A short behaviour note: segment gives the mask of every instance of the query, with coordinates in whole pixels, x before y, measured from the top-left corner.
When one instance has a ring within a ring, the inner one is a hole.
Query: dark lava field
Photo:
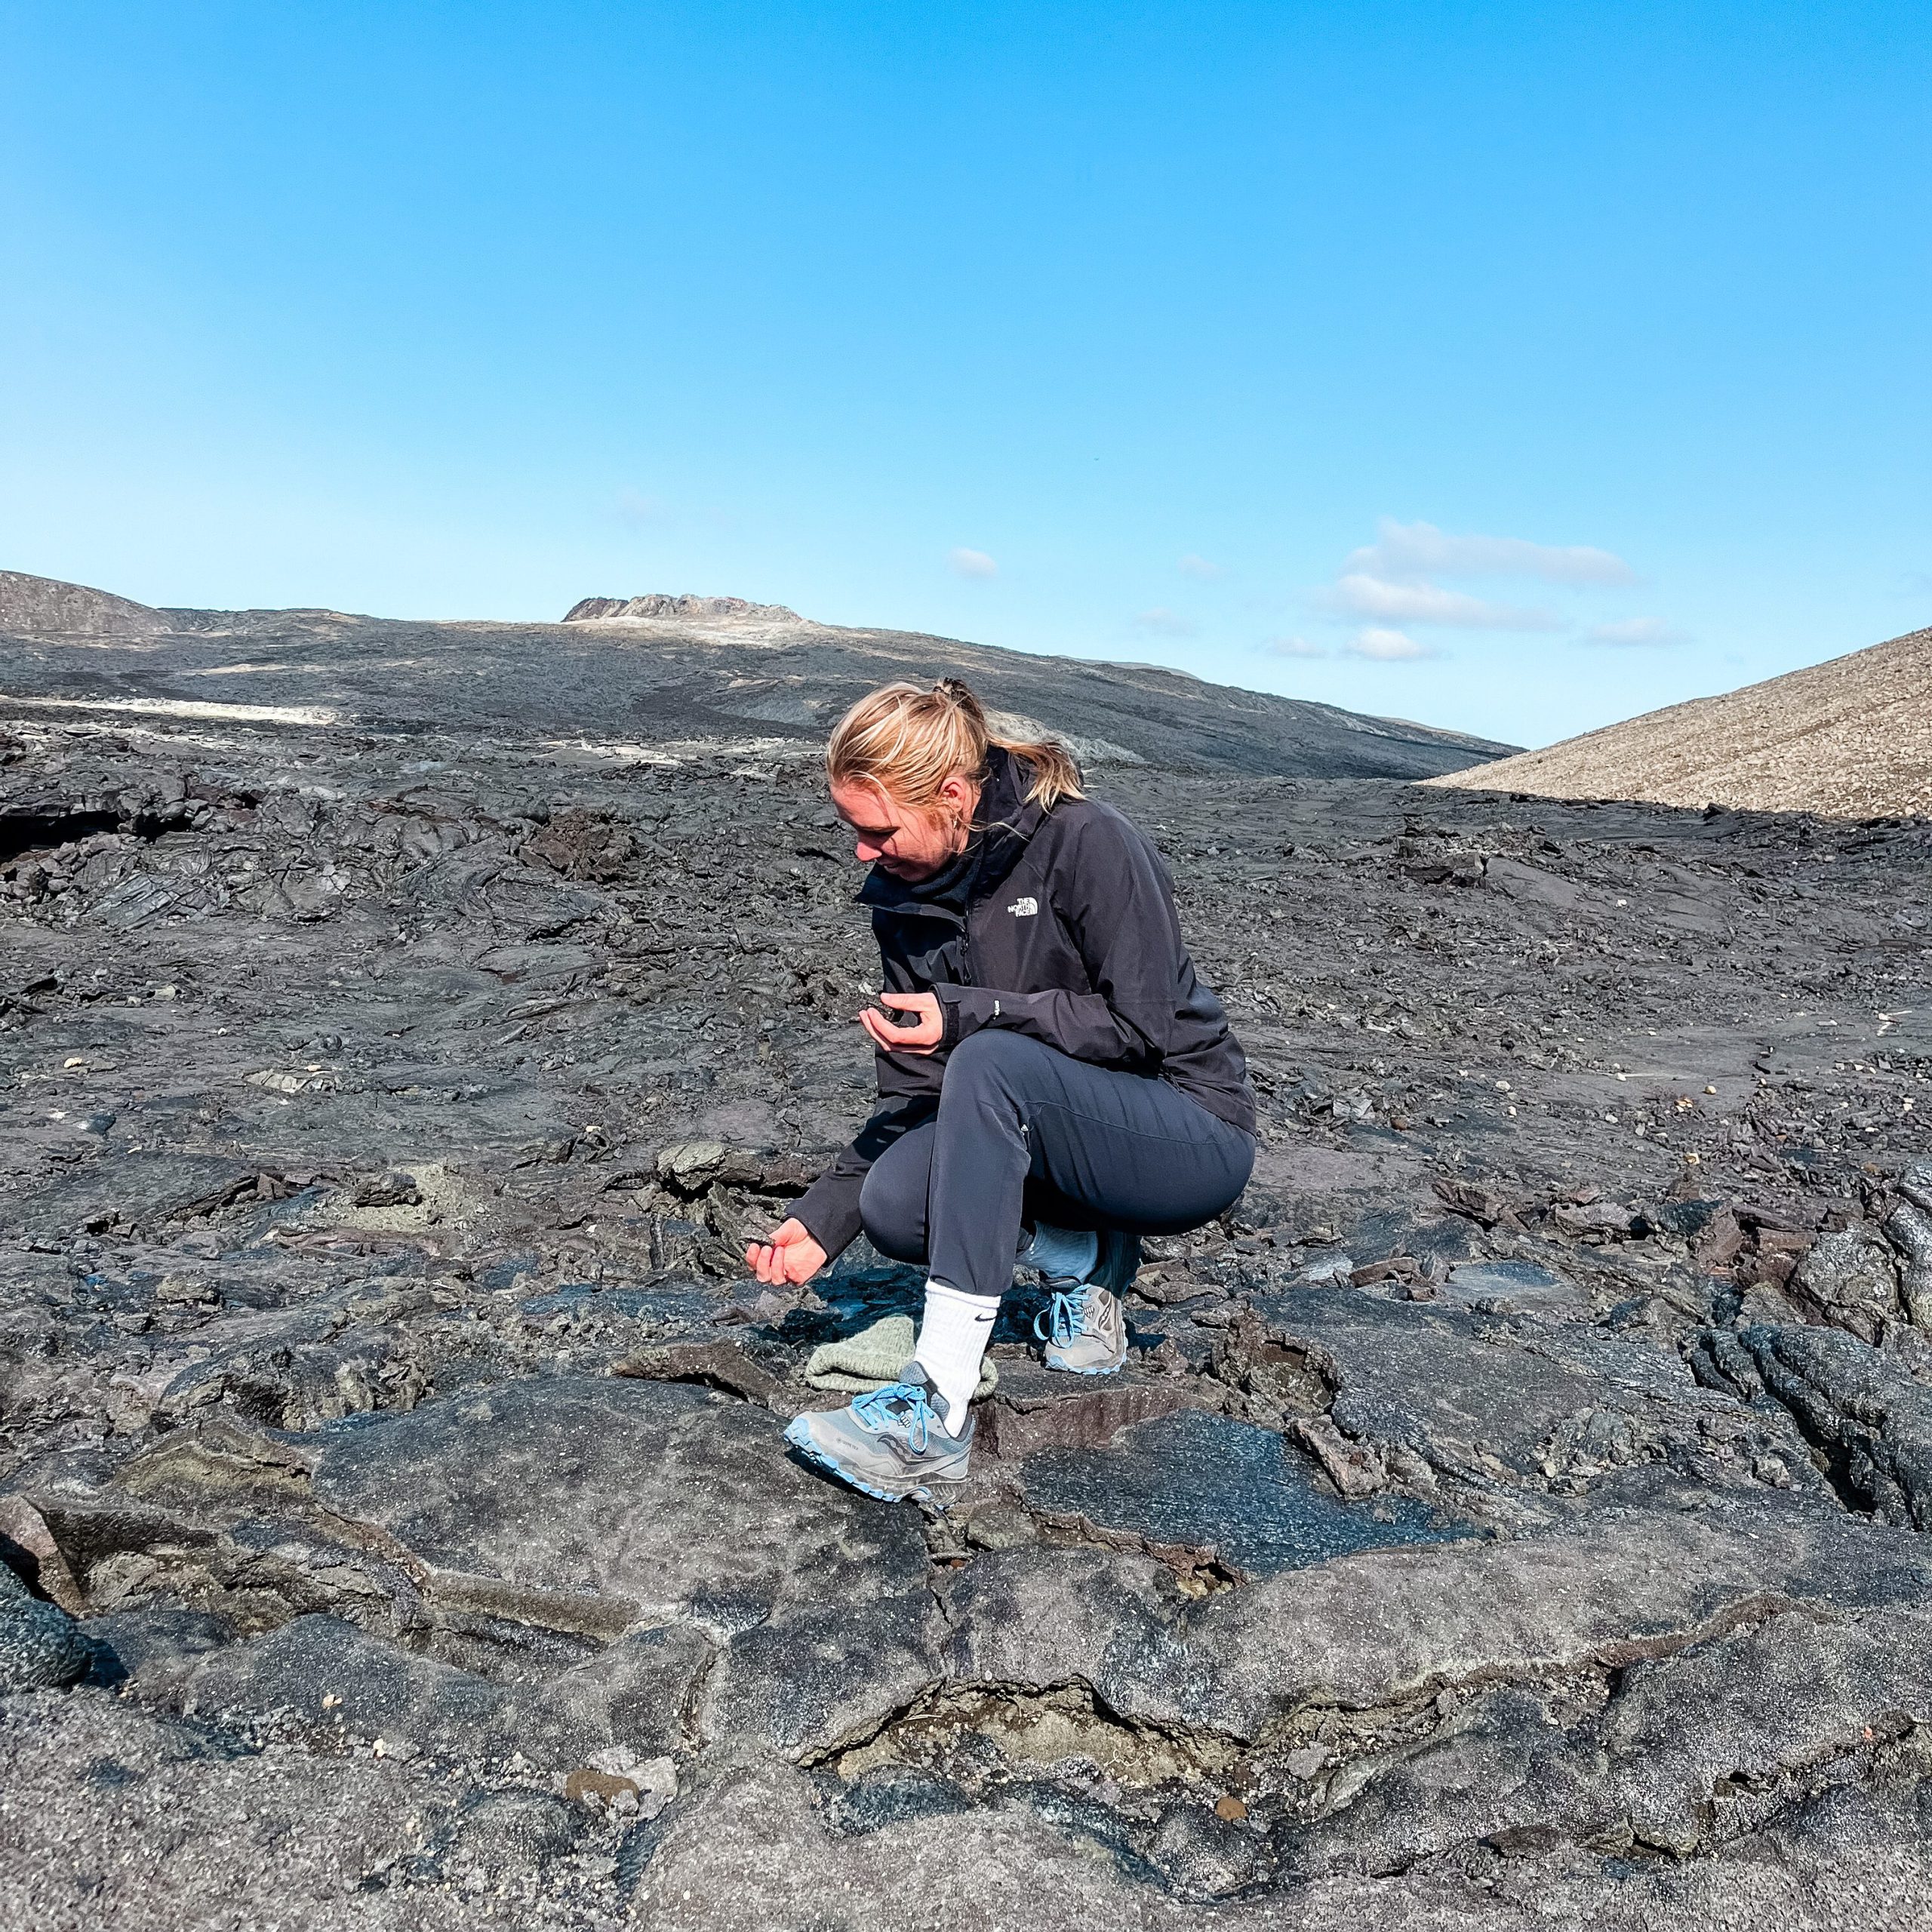
[[[783,1449],[814,1348],[918,1303],[919,1277],[858,1247],[805,1291],[761,1290],[738,1261],[866,1111],[872,1068],[854,1018],[876,962],[816,764],[816,737],[856,677],[717,632],[704,695],[649,628],[392,628],[315,614],[169,614],[161,631],[0,641],[0,1923],[26,1927],[1001,1928],[1918,1926],[1932,1874],[1932,826],[1580,804],[1413,787],[1459,759],[1392,727],[1395,776],[1337,771],[1284,712],[1195,687],[1162,761],[1158,678],[1121,687],[1023,660],[1002,701],[1101,748],[1091,783],[1154,832],[1176,875],[1189,942],[1251,1056],[1263,1125],[1254,1183],[1220,1225],[1152,1247],[1130,1303],[1131,1364],[1106,1382],[1047,1375],[1015,1288],[968,1491],[944,1512],[877,1503],[827,1483]],[[644,694],[596,729],[586,675]],[[733,723],[712,700],[755,685],[774,716]]]

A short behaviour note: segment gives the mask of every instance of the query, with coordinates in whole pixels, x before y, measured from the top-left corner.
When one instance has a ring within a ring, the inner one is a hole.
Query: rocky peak
[[[798,614],[786,606],[755,603],[736,597],[654,593],[623,599],[593,597],[580,600],[565,614],[564,623],[608,620],[682,619],[714,623],[755,620],[799,622]]]

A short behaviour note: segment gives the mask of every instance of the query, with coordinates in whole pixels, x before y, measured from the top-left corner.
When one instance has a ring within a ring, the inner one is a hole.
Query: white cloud
[[[1331,654],[1327,648],[1299,635],[1278,638],[1266,641],[1261,648],[1272,654],[1294,658],[1324,658]]]
[[[949,552],[949,562],[955,574],[963,577],[976,580],[989,580],[997,575],[998,568],[995,559],[986,552],[971,548],[956,547]]]
[[[1163,635],[1177,636],[1189,636],[1195,634],[1198,627],[1192,621],[1164,607],[1156,607],[1140,613],[1134,621],[1143,628]]]
[[[1653,617],[1641,617],[1599,623],[1583,633],[1583,641],[1589,644],[1613,647],[1664,647],[1687,641],[1686,635],[1669,625],[1664,620]]]
[[[1417,642],[1398,630],[1370,626],[1361,630],[1346,647],[1350,654],[1372,660],[1386,662],[1412,661],[1437,655],[1431,648]]]
[[[1490,601],[1424,582],[1395,583],[1362,572],[1349,572],[1341,576],[1325,597],[1331,607],[1354,617],[1473,629],[1544,630],[1560,628],[1559,620],[1549,612]]]
[[[1197,554],[1190,552],[1177,559],[1177,568],[1182,574],[1199,580],[1210,580],[1220,577],[1224,573],[1222,567]]]
[[[1387,517],[1379,520],[1377,542],[1352,552],[1343,568],[1384,578],[1418,579],[1429,576],[1526,577],[1566,584],[1623,583],[1634,580],[1634,573],[1623,560],[1607,551],[1588,546],[1546,546],[1517,538],[1451,534],[1423,521],[1406,525]]]

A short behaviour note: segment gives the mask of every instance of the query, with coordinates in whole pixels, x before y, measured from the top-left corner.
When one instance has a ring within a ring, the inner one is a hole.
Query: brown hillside
[[[1727,694],[1661,709],[1564,742],[1426,781],[1436,786],[1524,792],[1557,798],[1620,799],[1696,807],[1714,803],[1735,809],[1804,811],[1843,819],[1932,814],[1932,628]]]

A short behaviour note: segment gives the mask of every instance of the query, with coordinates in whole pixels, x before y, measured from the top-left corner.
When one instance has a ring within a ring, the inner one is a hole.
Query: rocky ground
[[[1358,1927],[1919,1924],[1932,1867],[1932,1277],[1930,826],[1566,804],[1402,785],[1103,767],[1097,785],[1156,832],[1179,879],[1188,932],[1254,1057],[1265,1142],[1253,1186],[1222,1225],[1156,1247],[1133,1298],[1131,1366],[1100,1386],[1044,1374],[1016,1291],[971,1487],[943,1511],[882,1506],[832,1487],[783,1452],[812,1347],[916,1301],[917,1277],[860,1248],[805,1292],[760,1291],[736,1262],[865,1110],[871,1069],[852,1020],[874,963],[805,739],[572,743],[546,724],[346,725],[113,709],[14,704],[0,755],[0,1143],[7,1170],[0,1294],[0,1923],[42,1927]]]

